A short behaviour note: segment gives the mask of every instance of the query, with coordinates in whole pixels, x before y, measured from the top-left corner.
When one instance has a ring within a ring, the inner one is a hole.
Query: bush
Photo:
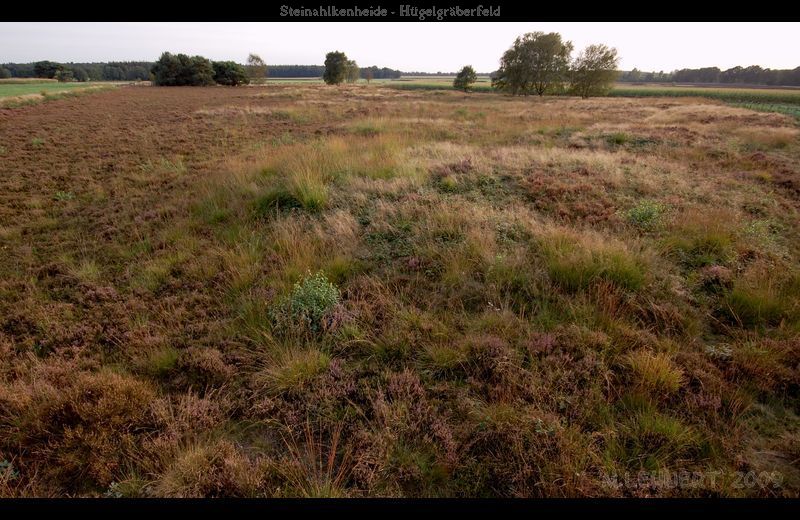
[[[73,72],[70,70],[63,69],[65,70],[59,70],[56,74],[56,78],[58,82],[69,82],[73,80]]]
[[[174,55],[166,51],[153,66],[151,70],[154,77],[154,84],[161,86],[201,86],[214,84],[215,71],[210,61],[200,56],[190,57],[184,54]]]
[[[291,293],[279,306],[275,318],[278,328],[291,328],[292,325],[307,329],[313,332],[318,332],[325,329],[331,313],[340,300],[340,290],[328,280],[324,272],[320,271],[313,275],[309,272],[303,280],[296,283]]]
[[[631,224],[643,230],[651,230],[658,225],[665,210],[664,205],[653,201],[642,201],[625,212],[625,218]]]
[[[51,79],[55,78],[57,73],[63,69],[63,65],[54,62],[48,61],[42,61],[34,64],[34,73],[35,77],[40,78],[46,78]]]
[[[224,61],[222,62],[213,62],[214,76],[214,81],[222,85],[235,86],[243,84],[248,84],[250,80],[244,67],[232,61]]]
[[[75,81],[82,82],[87,82],[89,79],[89,75],[85,69],[78,67],[72,68],[72,73]]]

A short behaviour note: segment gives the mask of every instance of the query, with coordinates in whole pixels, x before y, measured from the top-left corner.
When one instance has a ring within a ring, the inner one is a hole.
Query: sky
[[[578,50],[591,43],[604,43],[617,49],[621,58],[620,70],[667,71],[716,65],[723,69],[735,66],[759,65],[765,68],[794,68],[800,65],[800,22],[480,22],[202,22],[184,23],[164,22],[0,22],[0,62],[30,62],[44,60],[64,62],[155,61],[163,51],[202,55],[213,60],[233,60],[243,63],[250,52],[260,54],[268,64],[323,64],[326,51],[341,50],[362,66],[376,65],[405,71],[452,72],[469,63],[479,72],[490,72],[497,69],[500,57],[518,35],[533,31],[558,32]]]

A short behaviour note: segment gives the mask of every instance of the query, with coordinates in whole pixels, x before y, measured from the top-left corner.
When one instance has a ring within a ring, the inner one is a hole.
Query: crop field
[[[0,81],[0,110],[4,107],[12,108],[24,106],[41,102],[77,96],[117,87],[125,82],[60,83],[53,81],[30,82],[20,81]]]
[[[0,99],[7,97],[28,95],[29,94],[38,94],[44,92],[50,93],[61,92],[77,89],[88,88],[91,84],[83,83],[34,82],[36,83],[0,83]]]
[[[796,496],[800,495],[800,130],[792,117],[694,97],[522,98],[447,90],[401,90],[377,84],[337,86],[277,82],[257,87],[123,87],[0,111],[0,496],[212,497],[399,497]],[[641,475],[693,475],[680,486],[642,486]]]
[[[800,105],[800,89],[756,88],[706,87],[678,86],[641,85],[632,85],[618,84],[611,92],[610,96],[631,97],[704,97],[728,102],[741,103],[767,103]]]
[[[611,91],[609,95],[613,97],[698,97],[714,99],[756,110],[781,113],[800,118],[800,89],[757,88],[706,87],[655,85],[637,85],[618,83]],[[383,80],[385,85],[394,88],[408,90],[429,90],[452,89],[453,77],[404,76],[398,79]],[[493,92],[489,76],[479,76],[472,89],[477,92]]]

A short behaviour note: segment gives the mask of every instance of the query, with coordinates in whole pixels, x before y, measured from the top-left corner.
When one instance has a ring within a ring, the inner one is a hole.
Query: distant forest
[[[72,72],[72,78],[76,81],[126,81],[149,80],[152,62],[119,62],[97,63],[59,63],[47,61],[32,63],[7,63],[0,65],[0,77],[25,78],[40,77],[55,78],[60,70]]]
[[[268,65],[268,76],[272,78],[296,78],[303,77],[314,78],[322,76],[325,68],[323,65]],[[367,78],[367,72],[371,70],[373,79],[387,79],[398,78],[405,73],[401,71],[384,67],[370,66],[372,67],[361,67],[360,72],[360,78]]]
[[[77,81],[126,81],[149,80],[153,62],[119,62],[97,63],[59,63],[47,61],[32,63],[8,63],[0,65],[0,78],[29,78],[38,77],[53,78],[57,77],[59,71],[71,72],[71,79]],[[268,65],[268,77],[275,78],[314,78],[323,76],[324,65]],[[383,79],[398,78],[403,74],[401,71],[384,67],[371,66],[360,68],[361,78],[367,78],[370,71],[372,79]]]
[[[736,84],[779,86],[800,86],[800,67],[793,69],[764,69],[759,66],[742,67],[738,66],[726,70],[722,70],[716,67],[710,67],[695,69],[683,69],[667,73],[663,72],[644,72],[636,69],[621,72],[619,82],[640,82],[644,83],[653,82],[659,83],[667,82]]]
[[[669,72],[646,72],[635,69],[628,71],[621,71],[619,81],[631,83],[662,83],[666,82],[784,86],[800,86],[800,67],[793,69],[764,69],[759,66],[737,67],[724,70],[714,67],[694,69],[685,69]],[[153,62],[64,63],[44,61],[33,63],[8,63],[0,65],[0,78],[27,78],[38,77],[55,78],[60,71],[70,72],[69,80],[82,81],[126,81],[149,80]],[[324,65],[268,65],[268,78],[317,78],[323,76]],[[360,78],[385,79],[393,79],[403,76],[454,76],[455,72],[403,72],[399,70],[383,67],[372,66],[360,68]]]

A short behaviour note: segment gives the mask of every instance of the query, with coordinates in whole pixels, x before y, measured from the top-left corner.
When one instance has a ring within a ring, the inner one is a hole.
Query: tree
[[[455,89],[461,90],[468,92],[472,84],[476,82],[477,76],[472,66],[468,65],[462,68],[457,74],[454,80],[453,85]]]
[[[44,78],[53,79],[59,71],[63,69],[63,67],[61,64],[49,61],[41,61],[34,64],[34,71],[35,77],[40,78]]]
[[[184,54],[174,55],[165,51],[151,69],[154,77],[154,84],[164,86],[176,86],[185,85],[198,86],[214,84],[214,70],[210,61],[204,57],[198,56],[190,57]]]
[[[79,82],[85,82],[89,80],[89,76],[86,70],[82,67],[72,67],[72,71],[74,79]]]
[[[571,41],[563,42],[559,33],[549,33],[535,32],[526,34],[517,38],[511,48],[506,51],[501,59],[501,65],[495,76],[492,83],[494,87],[500,90],[509,92],[514,95],[519,94],[527,95],[534,92],[542,97],[545,93],[559,91],[567,79],[570,57],[573,47]]]
[[[250,52],[247,59],[246,66],[247,73],[251,79],[255,80],[256,79],[266,78],[268,75],[268,69],[266,64],[262,58],[258,55]]]
[[[4,67],[0,67],[0,79],[3,79],[12,77],[10,70]]]
[[[214,80],[219,84],[232,86],[236,86],[242,84],[247,84],[250,82],[247,72],[243,66],[232,61],[225,61],[223,62],[213,62],[214,76]]]
[[[349,83],[356,83],[360,76],[360,69],[357,63],[353,60],[348,60],[346,68],[345,80]]]
[[[327,53],[324,65],[325,67],[323,75],[323,79],[327,85],[336,85],[342,83],[346,78],[349,61],[345,53],[337,51]]]
[[[73,71],[66,69],[60,69],[56,74],[56,78],[58,82],[71,82],[73,79]]]
[[[581,52],[573,62],[571,68],[571,91],[585,99],[594,95],[604,95],[611,89],[619,74],[617,70],[619,61],[616,49],[601,44],[589,46]]]
[[[374,77],[374,73],[372,68],[367,68],[364,73],[364,76],[368,84],[369,84]]]

